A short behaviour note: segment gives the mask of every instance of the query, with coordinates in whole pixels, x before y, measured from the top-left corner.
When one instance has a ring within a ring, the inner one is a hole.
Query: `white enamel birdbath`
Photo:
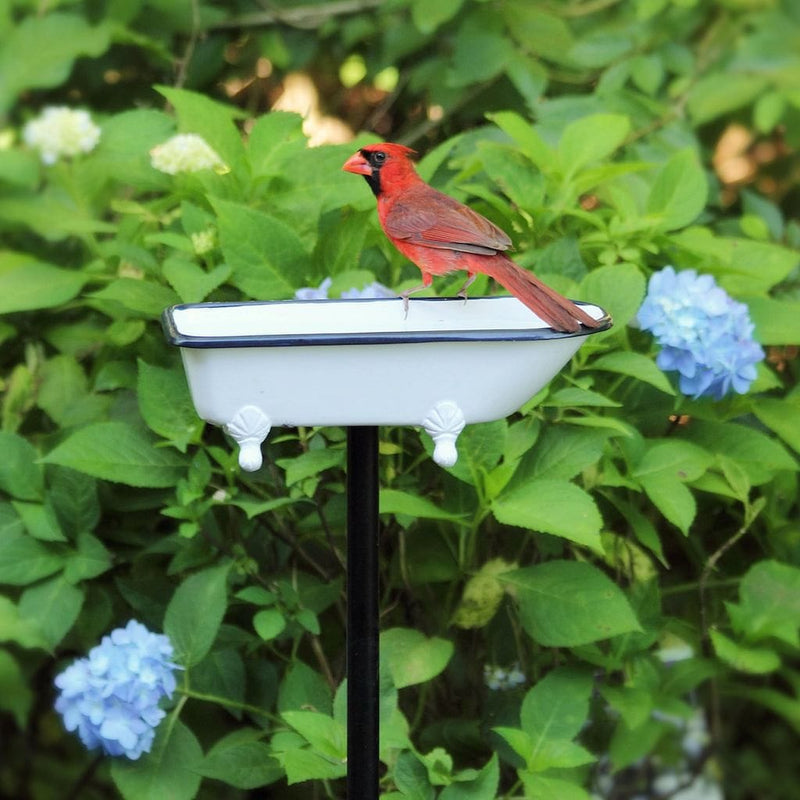
[[[552,379],[591,333],[608,328],[612,321],[599,306],[580,304],[601,326],[573,333],[554,332],[514,296],[470,298],[428,298],[411,300],[407,316],[400,298],[187,304],[166,309],[163,320],[168,340],[180,347],[193,401],[200,417],[225,429],[240,445],[239,464],[250,472],[262,466],[261,445],[273,426],[319,426],[411,425],[423,427],[435,441],[434,460],[442,466],[453,466],[457,457],[455,442],[465,424],[500,419],[515,411]]]
[[[611,318],[597,305],[581,304],[600,325],[571,334],[553,331],[514,296],[463,299],[413,299],[405,315],[401,298],[192,304],[167,308],[162,318],[167,338],[180,348],[195,408],[203,419],[223,427],[240,444],[239,462],[244,470],[257,470],[262,462],[261,445],[273,426],[347,425],[347,796],[359,800],[375,800],[379,793],[379,628],[378,545],[379,536],[378,425],[411,425],[424,427],[435,442],[434,460],[445,467],[456,463],[455,441],[465,424],[502,418],[519,408],[559,371],[591,333],[611,327]]]

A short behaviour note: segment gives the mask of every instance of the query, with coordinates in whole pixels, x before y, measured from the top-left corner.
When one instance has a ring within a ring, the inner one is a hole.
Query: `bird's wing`
[[[430,247],[491,255],[511,248],[512,244],[506,233],[480,214],[447,195],[426,186],[422,192],[409,191],[404,197],[395,200],[384,221],[385,232],[395,238]]]

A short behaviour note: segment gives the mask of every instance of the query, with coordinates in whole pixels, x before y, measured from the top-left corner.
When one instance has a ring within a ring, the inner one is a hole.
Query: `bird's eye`
[[[379,166],[383,164],[386,160],[386,153],[381,151],[377,151],[372,154],[372,160],[374,164]]]

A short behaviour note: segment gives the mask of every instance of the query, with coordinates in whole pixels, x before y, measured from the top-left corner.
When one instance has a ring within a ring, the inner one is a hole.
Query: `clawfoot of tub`
[[[458,455],[455,443],[465,424],[464,414],[454,401],[439,401],[428,413],[422,423],[425,430],[433,439],[435,446],[433,458],[436,463],[443,467],[451,467],[456,463]]]
[[[259,408],[253,405],[249,405],[241,407],[231,420],[222,427],[239,445],[240,449],[238,459],[239,464],[243,470],[250,472],[258,470],[262,466],[263,460],[261,450],[261,445],[270,432],[271,424],[269,417]]]

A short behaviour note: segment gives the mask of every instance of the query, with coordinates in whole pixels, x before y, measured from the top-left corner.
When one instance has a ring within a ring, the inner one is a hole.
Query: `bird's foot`
[[[469,273],[466,281],[457,292],[457,296],[463,299],[465,304],[466,304],[468,297],[468,293],[467,291],[470,285],[476,280],[477,274],[473,273]]]
[[[407,319],[409,310],[409,299],[410,295],[430,287],[431,280],[428,280],[419,285],[405,290],[397,295],[403,300],[404,318]]]

